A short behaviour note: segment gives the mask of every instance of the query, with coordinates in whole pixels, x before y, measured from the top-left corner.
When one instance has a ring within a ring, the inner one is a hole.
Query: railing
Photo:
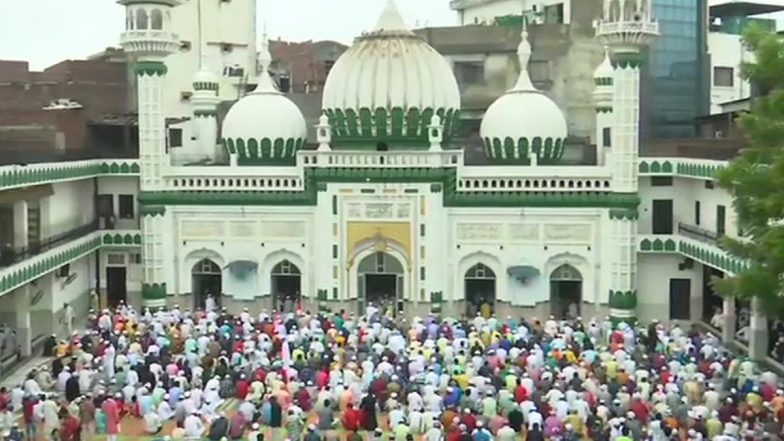
[[[36,244],[21,248],[16,249],[9,247],[0,248],[0,267],[7,267],[20,262],[74,240],[78,239],[99,230],[99,222],[96,220],[89,223],[50,237],[43,240]]]
[[[610,191],[610,180],[602,178],[519,178],[515,179],[500,177],[486,178],[463,178],[458,181],[458,190],[462,192],[481,191],[493,190],[502,192],[506,191],[510,192],[523,191],[551,192],[578,191],[605,192]]]
[[[693,225],[687,224],[679,221],[678,226],[678,233],[684,236],[695,240],[713,245],[716,245],[720,236],[718,233]]]
[[[130,30],[122,33],[121,37],[123,41],[140,40],[161,40],[170,41],[172,40],[179,41],[179,37],[178,34],[161,30]]]
[[[299,163],[306,167],[314,167],[327,168],[331,167],[390,168],[433,167],[456,167],[463,163],[463,152],[459,151],[411,152],[412,151],[364,152],[338,151],[334,152],[318,152],[309,151],[298,153]]]
[[[177,177],[167,179],[167,184],[177,190],[196,191],[207,191],[211,190],[216,191],[222,190],[243,191],[294,191],[304,189],[303,179],[298,177],[275,177],[271,178],[253,177],[229,177],[227,172],[227,176],[215,177]]]
[[[596,27],[596,35],[625,33],[628,34],[659,34],[659,26],[657,22],[651,22],[645,21],[633,22],[629,21],[611,22],[600,21]]]

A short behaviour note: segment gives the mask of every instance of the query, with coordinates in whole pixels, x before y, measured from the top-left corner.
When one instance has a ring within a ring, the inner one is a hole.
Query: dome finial
[[[520,45],[518,47],[518,54],[520,65],[520,74],[517,82],[513,90],[518,91],[535,90],[530,78],[528,67],[532,53],[532,48],[528,36],[528,20],[524,16],[521,37],[522,37]]]
[[[387,0],[386,6],[380,16],[376,26],[375,31],[409,31],[394,0]]]
[[[275,87],[270,75],[269,70],[272,60],[269,48],[269,43],[266,32],[266,25],[262,35],[258,61],[260,70],[259,75],[259,82],[257,87],[252,93],[279,93]]]

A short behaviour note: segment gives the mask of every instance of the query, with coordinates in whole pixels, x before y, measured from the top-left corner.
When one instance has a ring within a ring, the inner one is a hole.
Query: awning
[[[523,283],[540,276],[540,271],[536,268],[532,266],[513,266],[508,268],[507,269],[507,274],[512,277]]]
[[[224,269],[228,269],[232,276],[240,279],[244,279],[248,277],[253,273],[257,272],[259,264],[255,261],[247,260],[237,260],[229,263]]]

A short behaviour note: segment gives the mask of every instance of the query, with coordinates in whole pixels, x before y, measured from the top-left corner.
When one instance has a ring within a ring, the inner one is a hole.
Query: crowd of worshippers
[[[222,310],[141,310],[123,304],[114,311],[91,312],[85,332],[76,332],[66,341],[48,340],[45,350],[54,356],[51,365],[31,371],[24,382],[0,394],[5,439],[92,440],[99,434],[113,441],[135,426],[134,439],[208,440],[371,441],[507,441],[580,440],[727,441],[783,439],[784,396],[775,373],[759,370],[753,361],[730,354],[714,335],[655,322],[643,327],[594,319],[561,321],[489,316],[457,319],[435,315],[419,318],[393,317],[370,305],[362,316],[344,312],[251,313],[246,309],[236,316]]]

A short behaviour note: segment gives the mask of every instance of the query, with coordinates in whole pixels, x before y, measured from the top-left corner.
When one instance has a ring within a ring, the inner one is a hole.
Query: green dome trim
[[[610,113],[614,110],[613,109],[612,107],[598,106],[596,108],[597,113]]]
[[[359,149],[375,149],[378,143],[388,143],[391,149],[428,149],[430,145],[429,138],[429,127],[434,114],[440,115],[443,128],[444,143],[448,142],[458,132],[460,123],[459,110],[439,108],[435,110],[431,108],[421,109],[415,108],[403,109],[398,106],[391,109],[379,108],[372,110],[368,108],[355,109],[326,109],[325,113],[332,128],[332,148],[338,150],[344,147]]]
[[[164,76],[168,73],[168,69],[164,62],[154,61],[140,61],[135,64],[134,69],[137,75],[140,76],[148,75],[151,76]]]
[[[529,155],[530,151],[538,154],[538,164],[545,165],[549,165],[559,163],[563,156],[565,151],[565,138],[549,138],[543,139],[537,136],[531,140],[527,138],[522,138],[515,140],[510,137],[504,139],[487,137],[483,139],[486,155],[494,164],[517,165],[530,165]]]
[[[615,309],[628,310],[632,310],[636,308],[638,304],[637,292],[636,290],[628,291],[618,291],[610,290],[609,297],[609,307]]]
[[[286,139],[278,138],[274,140],[266,138],[260,140],[252,139],[247,140],[239,139],[228,139],[224,138],[222,142],[224,151],[228,154],[238,154],[238,165],[269,165],[292,166],[296,165],[296,160],[297,152],[303,149],[306,142],[305,138],[296,139],[292,138]]]
[[[594,79],[594,82],[596,86],[612,86],[613,84],[613,78],[611,77],[600,77]]]
[[[643,54],[635,52],[628,53],[617,53],[611,55],[611,62],[612,66],[616,69],[621,68],[621,69],[632,68],[640,68],[645,62],[645,58]]]
[[[637,209],[625,208],[627,209],[610,209],[609,214],[610,219],[625,220],[637,220],[639,217],[639,213]]]
[[[219,83],[215,82],[196,82],[192,84],[195,91],[213,91],[218,93],[220,88]]]
[[[201,117],[216,117],[217,115],[217,111],[215,110],[194,110],[194,117],[198,118]]]
[[[142,288],[142,298],[145,300],[156,300],[165,299],[167,294],[166,289],[166,283],[165,282],[161,283],[143,283]]]

